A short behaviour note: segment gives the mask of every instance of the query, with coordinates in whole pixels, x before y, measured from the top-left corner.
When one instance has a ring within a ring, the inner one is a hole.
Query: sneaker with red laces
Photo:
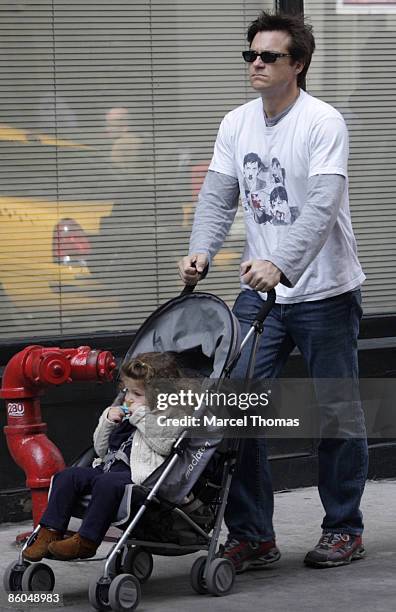
[[[280,559],[280,552],[276,545],[274,540],[268,541],[256,542],[244,540],[239,540],[235,538],[229,538],[226,542],[221,551],[221,556],[230,560],[233,564],[237,574],[241,573],[249,569],[260,569],[264,568]]]
[[[362,537],[359,535],[355,535],[344,533],[338,533],[324,532],[315,548],[307,553],[303,563],[309,566],[318,568],[329,567],[334,567],[348,564],[355,560],[362,559],[365,555],[365,550],[362,543]]]

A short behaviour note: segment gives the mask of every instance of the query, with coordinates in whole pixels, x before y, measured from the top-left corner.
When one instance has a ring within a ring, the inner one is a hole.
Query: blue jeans
[[[105,473],[99,468],[85,467],[77,467],[73,466],[65,469],[54,475],[52,486],[47,507],[40,521],[41,525],[63,532],[66,530],[73,511],[73,507],[79,498],[87,494],[91,494],[91,499],[84,515],[82,523],[79,529],[79,534],[83,537],[100,544],[116,515],[125,490],[125,485],[131,483],[131,473],[129,467],[121,471],[112,471]]]
[[[357,340],[362,312],[360,290],[356,290],[333,297],[316,301],[284,305],[276,303],[265,321],[263,333],[258,344],[254,377],[272,379],[279,375],[291,351],[298,346],[307,364],[310,377],[314,379],[317,400],[323,407],[324,399],[321,395],[321,387],[315,384],[315,379],[336,378],[358,379],[358,365]],[[342,438],[322,438],[318,450],[319,471],[318,476],[319,493],[325,512],[322,529],[326,531],[359,534],[363,531],[362,515],[359,507],[367,475],[368,463],[368,452],[363,413],[359,399],[355,398],[353,411],[362,435]],[[240,458],[232,482],[225,517],[230,537],[255,541],[268,541],[275,538],[272,521],[273,511],[273,493],[265,439],[242,439]],[[243,338],[246,334],[262,303],[261,299],[255,291],[245,290],[238,296],[233,310],[241,325]],[[232,374],[233,378],[245,378],[252,341],[248,341]]]

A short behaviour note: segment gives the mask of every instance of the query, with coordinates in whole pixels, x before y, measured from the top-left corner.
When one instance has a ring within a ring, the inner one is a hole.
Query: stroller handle
[[[180,294],[181,297],[189,294],[193,293],[194,290],[197,284],[197,283],[193,284],[186,284]],[[208,272],[209,268],[209,264],[207,264],[200,275],[200,279],[198,280],[203,280],[206,276]],[[195,263],[196,262],[192,263],[192,267],[196,267]]]
[[[253,326],[257,325],[261,325],[267,316],[274,305],[276,300],[276,292],[274,288],[267,293],[267,298],[264,302],[254,321]]]

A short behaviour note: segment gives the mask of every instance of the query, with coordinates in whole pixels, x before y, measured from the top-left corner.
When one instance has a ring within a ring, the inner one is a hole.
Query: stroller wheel
[[[222,558],[217,558],[211,562],[207,572],[206,581],[208,591],[213,595],[218,596],[225,596],[231,591],[234,583],[235,575],[235,568],[230,560]]]
[[[193,589],[196,593],[201,594],[208,594],[208,589],[206,585],[206,582],[203,577],[204,570],[207,558],[207,556],[205,555],[197,558],[192,566],[190,574],[190,582]]]
[[[43,591],[49,592],[53,590],[55,583],[55,577],[51,568],[47,565],[43,563],[34,563],[29,566],[22,575],[21,586],[22,591],[44,592]]]
[[[109,600],[112,610],[116,612],[130,612],[136,609],[141,599],[141,590],[139,581],[135,576],[128,574],[121,574],[112,581],[109,590]]]
[[[125,557],[122,566],[123,572],[126,573],[131,574],[137,578],[141,584],[147,581],[151,575],[153,570],[153,558],[151,554],[143,548],[139,547],[130,547]]]
[[[90,583],[89,588],[89,600],[92,607],[96,610],[103,612],[110,611],[111,607],[109,601],[109,589],[111,582],[111,578],[104,578],[101,574],[98,578],[94,578]]]
[[[30,564],[24,560],[20,565],[18,561],[14,561],[8,565],[5,571],[3,578],[3,582],[4,590],[8,592],[18,591],[22,589],[21,583],[22,581],[22,577],[24,573]]]

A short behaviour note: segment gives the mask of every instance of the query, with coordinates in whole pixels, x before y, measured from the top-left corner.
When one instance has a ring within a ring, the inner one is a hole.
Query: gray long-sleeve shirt
[[[336,221],[346,179],[342,175],[313,175],[308,180],[307,201],[300,214],[276,250],[267,258],[283,272],[282,283],[293,287],[324,245]],[[221,247],[232,225],[238,206],[239,184],[236,178],[209,170],[199,196],[190,241],[189,253],[206,253],[210,261]]]

